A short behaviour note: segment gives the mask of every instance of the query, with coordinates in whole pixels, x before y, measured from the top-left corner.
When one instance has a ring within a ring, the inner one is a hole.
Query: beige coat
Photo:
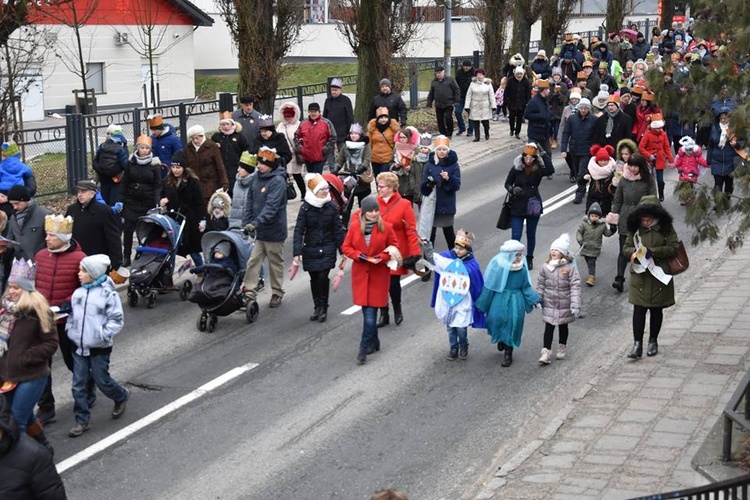
[[[469,109],[469,119],[478,121],[485,120],[490,120],[496,107],[493,88],[491,79],[485,77],[483,82],[479,82],[475,76],[467,91],[464,109]]]

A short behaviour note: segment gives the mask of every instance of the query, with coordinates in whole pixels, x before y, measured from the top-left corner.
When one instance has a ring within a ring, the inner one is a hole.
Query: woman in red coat
[[[398,176],[392,172],[379,173],[376,179],[380,212],[384,221],[391,224],[398,241],[398,248],[404,259],[404,266],[391,271],[389,291],[394,310],[394,320],[396,325],[400,325],[403,319],[401,304],[401,290],[400,277],[409,273],[408,267],[413,266],[421,255],[418,237],[416,231],[416,220],[410,201],[403,199],[398,191],[399,183]],[[381,314],[377,324],[379,328],[389,324],[389,310],[387,306],[380,309]]]
[[[352,271],[352,291],[354,304],[361,306],[364,318],[363,330],[357,360],[360,365],[365,363],[367,355],[380,350],[376,319],[378,308],[387,307],[390,278],[390,271],[387,264],[392,255],[386,249],[397,246],[397,239],[391,225],[380,217],[378,199],[374,196],[368,196],[360,202],[360,211],[354,213],[341,249],[345,255],[353,260]]]

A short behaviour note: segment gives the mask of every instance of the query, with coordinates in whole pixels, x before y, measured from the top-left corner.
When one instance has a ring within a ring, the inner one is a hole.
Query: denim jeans
[[[15,419],[19,428],[20,433],[24,433],[27,426],[33,424],[36,418],[34,414],[34,407],[44,391],[47,381],[47,376],[28,381],[20,382],[12,392],[6,394],[7,400],[10,404],[11,413]]]
[[[324,169],[325,161],[321,161],[319,162],[307,162],[305,163],[307,170],[308,173],[317,173],[322,174]],[[303,198],[304,197],[304,193],[302,193]]]
[[[460,103],[456,104],[454,107],[454,112],[459,133],[463,133],[465,131],[470,135],[473,131],[473,125],[471,120],[464,120],[463,114],[465,107],[465,99],[462,99]]]
[[[533,257],[535,247],[536,235],[536,231],[539,220],[539,217],[529,217],[511,216],[511,228],[512,234],[511,238],[514,240],[521,241],[524,221],[526,222],[526,235],[527,237],[526,254]]]
[[[468,345],[467,333],[468,329],[467,327],[447,327],[449,342],[451,348],[457,348],[460,346],[464,346]]]
[[[106,349],[97,350],[96,354],[92,353],[88,356],[80,356],[75,351],[75,345],[72,348],[74,363],[72,390],[74,401],[74,412],[76,423],[83,424],[89,422],[90,416],[87,384],[90,373],[100,391],[110,399],[117,403],[124,401],[127,397],[127,391],[112,378],[109,373],[110,351]]]
[[[378,333],[377,326],[377,313],[378,309],[374,307],[364,306],[362,308],[364,321],[362,335],[360,345],[360,351],[366,351]]]

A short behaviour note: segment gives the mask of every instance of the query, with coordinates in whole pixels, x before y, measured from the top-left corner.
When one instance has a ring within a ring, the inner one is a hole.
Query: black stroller
[[[182,288],[178,288],[173,285],[172,278],[176,253],[181,243],[185,227],[185,219],[183,215],[177,212],[172,212],[168,215],[153,213],[140,217],[136,222],[135,233],[139,245],[136,249],[136,254],[131,266],[128,289],[128,303],[130,307],[136,307],[139,301],[139,296],[147,298],[147,308],[154,308],[156,301],[156,292],[163,293],[179,291],[182,301],[186,299],[190,289],[189,281],[184,282]]]
[[[238,310],[244,310],[247,322],[252,323],[257,320],[259,309],[256,301],[249,302],[247,298],[242,291],[242,287],[245,271],[245,267],[253,245],[243,237],[242,233],[234,231],[215,231],[204,234],[201,243],[204,256],[207,263],[203,265],[190,270],[191,273],[203,273],[203,279],[192,291],[189,295],[189,301],[198,304],[202,310],[197,322],[198,331],[214,332],[219,316],[227,316]],[[212,263],[214,253],[217,245],[228,241],[231,250],[228,257],[231,261],[230,265]]]

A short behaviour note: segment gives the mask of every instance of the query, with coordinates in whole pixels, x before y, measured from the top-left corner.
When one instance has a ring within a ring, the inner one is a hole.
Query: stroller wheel
[[[148,295],[147,300],[147,308],[150,309],[154,308],[156,303],[156,296],[154,292],[152,292]]]
[[[183,301],[187,300],[190,293],[192,289],[192,281],[188,280],[184,282],[183,283],[180,288],[179,295],[180,299]]]
[[[259,309],[258,305],[256,301],[252,301],[247,304],[245,312],[246,316],[247,323],[252,323],[256,321],[258,317],[259,313]]]
[[[212,334],[215,330],[218,320],[217,316],[213,315],[210,315],[208,319],[207,331]]]
[[[207,319],[208,317],[206,313],[202,313],[199,317],[197,321],[197,326],[198,330],[202,332],[206,331],[207,325]]]
[[[138,303],[139,297],[138,299],[138,294],[134,291],[128,291],[128,305],[131,307],[136,307]]]

